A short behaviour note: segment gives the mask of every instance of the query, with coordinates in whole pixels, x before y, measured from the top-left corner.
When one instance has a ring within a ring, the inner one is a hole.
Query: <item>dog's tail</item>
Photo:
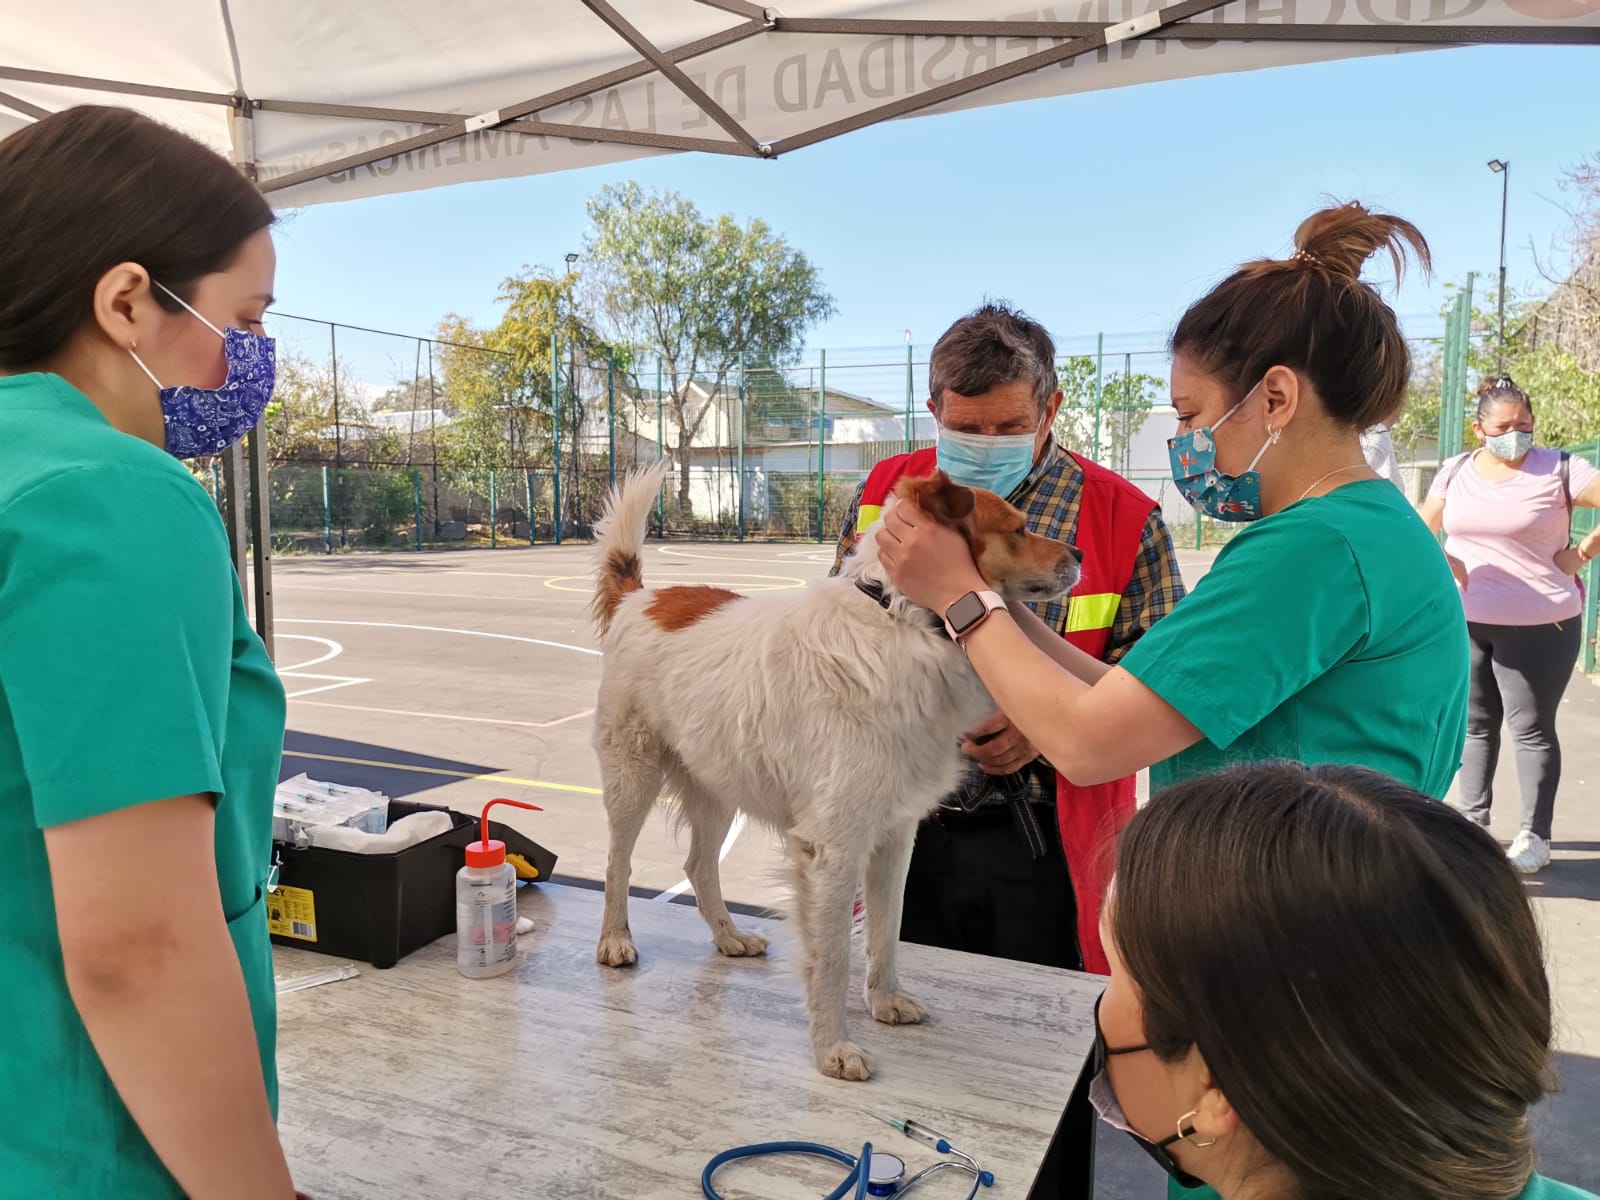
[[[665,460],[630,473],[609,495],[603,516],[595,528],[597,558],[595,591],[590,606],[591,616],[602,635],[608,630],[620,603],[627,594],[643,588],[641,552],[646,539],[650,511],[669,470]]]

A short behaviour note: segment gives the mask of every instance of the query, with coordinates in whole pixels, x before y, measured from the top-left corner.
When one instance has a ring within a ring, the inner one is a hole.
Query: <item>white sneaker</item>
[[[1518,872],[1527,875],[1535,874],[1549,864],[1551,855],[1549,842],[1526,829],[1517,834],[1507,853],[1511,864]]]

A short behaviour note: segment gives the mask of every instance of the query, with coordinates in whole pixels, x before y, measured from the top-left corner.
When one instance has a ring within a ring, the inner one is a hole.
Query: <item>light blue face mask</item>
[[[937,465],[956,483],[967,487],[982,488],[1007,499],[1025,480],[1034,466],[1036,434],[989,436],[951,431],[940,424],[938,428]]]

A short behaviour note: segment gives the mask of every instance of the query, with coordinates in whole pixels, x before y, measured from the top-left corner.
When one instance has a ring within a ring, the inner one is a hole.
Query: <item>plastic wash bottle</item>
[[[533,811],[543,811],[538,806],[501,798],[490,801],[481,812],[480,840],[466,845],[464,866],[456,875],[457,943],[457,965],[461,975],[477,979],[495,977],[511,969],[516,961],[516,870],[507,862],[504,842],[489,839],[488,811],[497,805],[509,805]]]

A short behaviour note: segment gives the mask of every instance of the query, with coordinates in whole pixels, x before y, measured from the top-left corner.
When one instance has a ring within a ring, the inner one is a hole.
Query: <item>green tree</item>
[[[449,466],[473,470],[508,469],[523,472],[552,463],[557,425],[556,386],[558,382],[564,518],[570,519],[582,504],[581,487],[584,476],[584,432],[605,396],[607,355],[615,355],[620,371],[629,369],[630,354],[610,348],[581,308],[577,290],[578,276],[529,267],[504,281],[497,299],[504,307],[497,325],[483,330],[458,315],[449,315],[438,327],[435,354],[443,382],[443,402],[453,421],[440,439],[442,460]],[[560,359],[552,364],[552,336]]]
[[[276,380],[272,399],[264,413],[269,460],[274,463],[326,461],[334,456],[332,447],[334,376],[330,365],[315,362],[303,354],[291,351],[279,357],[276,364]]]
[[[1064,448],[1090,456],[1115,469],[1128,470],[1131,443],[1144,426],[1166,388],[1163,379],[1145,373],[1112,371],[1103,375],[1099,388],[1099,404],[1096,403],[1096,359],[1088,356],[1072,356],[1057,364],[1057,377],[1064,397],[1054,425],[1055,437]]]
[[[690,450],[712,406],[694,400],[695,384],[712,397],[719,395],[743,356],[783,363],[798,354],[807,329],[836,311],[813,263],[763,222],[754,219],[742,226],[729,214],[707,220],[690,200],[674,192],[651,193],[632,183],[605,187],[587,202],[591,228],[584,259],[590,266],[598,312],[613,343],[645,349],[661,359],[664,377],[663,400],[671,415],[679,456],[679,506],[690,510]]]
[[[1505,370],[1534,400],[1540,443],[1560,447],[1593,441],[1600,436],[1600,373],[1586,370],[1573,353],[1555,341],[1540,339],[1537,317],[1546,301],[1529,301],[1507,289],[1505,344],[1500,343],[1497,293],[1475,294],[1470,319],[1472,336],[1468,347],[1464,423],[1464,445],[1475,444],[1469,428],[1476,411],[1475,392],[1480,382]],[[1413,346],[1415,360],[1408,402],[1391,432],[1400,458],[1415,457],[1423,447],[1437,444],[1442,416],[1442,347],[1436,342],[1421,353]],[[1453,304],[1456,287],[1446,289]]]

